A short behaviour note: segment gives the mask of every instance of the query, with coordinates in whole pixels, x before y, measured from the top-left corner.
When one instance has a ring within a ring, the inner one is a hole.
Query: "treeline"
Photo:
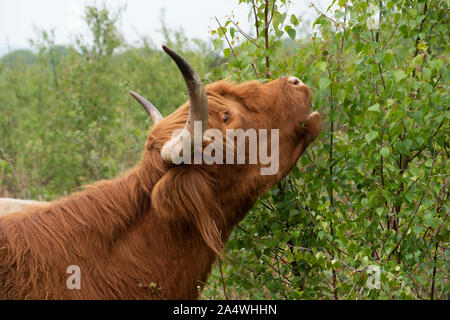
[[[157,106],[163,115],[168,115],[186,100],[185,85],[176,67],[167,56],[161,53],[161,49],[145,38],[138,44],[130,45],[126,43],[116,26],[121,12],[111,12],[104,8],[86,7],[85,20],[88,25],[93,40],[88,42],[80,35],[70,47],[55,45],[53,32],[42,31],[32,42],[34,50],[18,50],[1,57],[0,64],[0,188],[6,196],[50,200],[75,190],[78,186],[101,179],[113,177],[136,164],[142,151],[151,122],[141,108],[128,94],[128,90],[134,90],[145,96]],[[201,74],[207,74],[218,62],[220,57],[199,40],[189,41],[183,33],[168,30],[163,26],[166,43],[183,53]]]

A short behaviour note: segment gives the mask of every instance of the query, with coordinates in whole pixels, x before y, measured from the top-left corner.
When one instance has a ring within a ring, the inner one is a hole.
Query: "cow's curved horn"
[[[146,99],[135,92],[130,90],[129,92],[131,96],[135,98],[143,107],[144,109],[150,117],[154,125],[156,125],[159,121],[163,119],[163,117],[161,114],[153,104]]]
[[[194,133],[194,121],[201,121],[202,126],[201,137],[196,137],[201,141],[208,124],[209,107],[205,89],[200,78],[193,68],[181,55],[169,48],[163,45],[163,50],[174,60],[183,76],[187,87],[190,103],[190,109],[188,118],[183,131],[180,135],[166,143],[161,151],[162,158],[166,161],[172,162],[171,156],[174,149],[178,147],[180,143],[183,143],[185,134],[189,133],[191,140],[191,145],[193,145],[195,140]]]

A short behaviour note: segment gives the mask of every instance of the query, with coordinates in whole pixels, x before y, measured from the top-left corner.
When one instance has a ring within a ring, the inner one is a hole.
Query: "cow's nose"
[[[288,79],[288,83],[289,83],[294,86],[298,86],[303,85],[303,82],[301,80],[294,76],[289,76]]]

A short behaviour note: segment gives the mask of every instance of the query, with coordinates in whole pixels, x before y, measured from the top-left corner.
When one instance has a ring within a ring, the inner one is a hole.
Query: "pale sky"
[[[161,10],[165,8],[165,17],[166,25],[171,28],[181,27],[189,38],[211,39],[209,30],[218,27],[213,17],[217,16],[222,23],[226,16],[233,12],[243,28],[246,32],[250,27],[247,21],[248,9],[245,5],[239,5],[239,0],[119,0],[96,1],[91,0],[0,0],[0,56],[10,50],[29,47],[29,39],[36,38],[36,29],[45,30],[55,29],[56,43],[61,44],[67,44],[72,42],[74,35],[85,32],[85,27],[80,18],[83,13],[83,9],[86,4],[99,4],[106,3],[108,8],[115,8],[126,5],[126,9],[122,16],[120,28],[125,37],[126,42],[132,44],[144,36],[150,37],[158,46],[162,41],[162,36],[158,31],[161,27],[160,20]],[[304,20],[312,20],[316,15],[314,10],[308,6],[312,2],[325,11],[332,0],[292,0],[289,12],[302,15]]]

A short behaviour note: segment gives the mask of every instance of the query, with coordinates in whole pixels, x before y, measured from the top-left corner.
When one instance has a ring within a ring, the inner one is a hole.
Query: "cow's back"
[[[24,200],[8,198],[0,198],[0,215],[17,212],[25,210],[34,206],[38,206],[46,203],[47,202],[43,202],[31,200]]]

